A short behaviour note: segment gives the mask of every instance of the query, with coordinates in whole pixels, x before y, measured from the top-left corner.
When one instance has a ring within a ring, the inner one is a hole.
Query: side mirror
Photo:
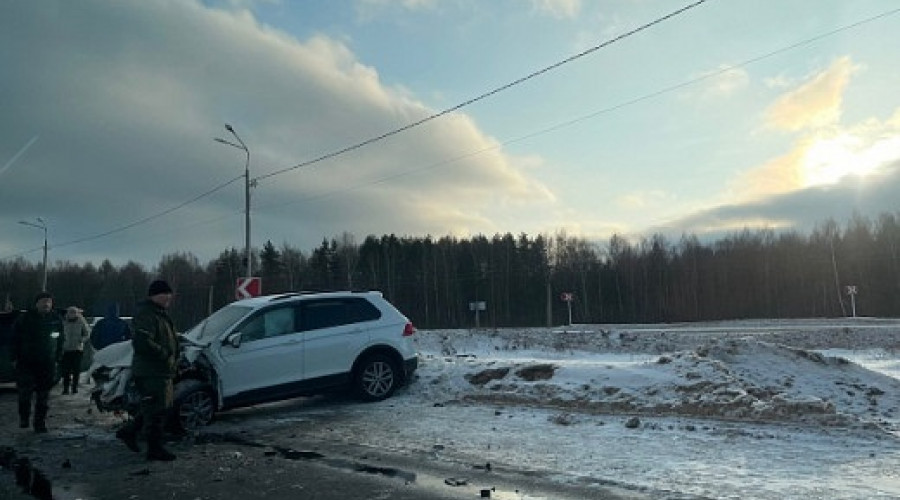
[[[223,345],[227,345],[234,348],[239,348],[241,344],[242,332],[238,332],[228,337],[223,341]]]

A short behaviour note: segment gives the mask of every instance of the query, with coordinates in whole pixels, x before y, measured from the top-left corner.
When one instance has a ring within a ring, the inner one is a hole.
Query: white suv
[[[182,335],[182,360],[176,381],[173,423],[184,429],[191,429],[210,423],[216,411],[348,388],[364,401],[378,401],[389,397],[398,386],[409,380],[419,361],[411,340],[415,329],[410,321],[377,292],[289,293],[241,300],[225,306]],[[99,407],[103,400],[112,401],[112,395],[100,393],[95,399]],[[131,399],[128,394],[121,394],[123,403]]]

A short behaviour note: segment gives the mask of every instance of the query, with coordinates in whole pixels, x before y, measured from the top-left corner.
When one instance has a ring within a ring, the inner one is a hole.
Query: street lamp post
[[[42,229],[44,233],[43,250],[43,267],[42,286],[41,291],[47,291],[47,277],[48,271],[47,266],[48,244],[46,223],[39,217],[36,218],[37,223],[26,221],[18,221],[18,223],[24,225],[40,229]]]
[[[238,142],[237,144],[233,142],[217,137],[213,138],[216,141],[242,150],[246,153],[245,172],[245,244],[246,274],[247,278],[252,277],[251,240],[250,209],[250,187],[251,183],[249,175],[250,151],[229,123],[225,125],[227,131],[231,133]]]

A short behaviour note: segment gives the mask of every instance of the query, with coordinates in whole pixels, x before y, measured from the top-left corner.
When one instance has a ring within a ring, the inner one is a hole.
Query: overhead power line
[[[281,203],[260,204],[257,208],[271,208],[301,203],[306,203],[369,186],[386,182],[401,177],[444,166],[491,151],[497,150],[506,145],[524,141],[533,137],[555,131],[604,114],[666,94],[715,77],[733,70],[741,68],[848,30],[900,13],[900,7],[834,29],[754,57],[749,58],[737,64],[726,66],[712,72],[609,106],[563,122],[557,123],[531,133],[502,141],[494,145],[465,153],[420,167],[385,176],[372,180],[314,195],[307,196],[302,199]],[[242,214],[239,210],[225,216],[221,216],[193,225],[200,225],[214,223],[225,218]],[[28,251],[30,253],[41,249],[38,247]]]
[[[350,187],[324,193],[288,203],[267,205],[277,206],[311,201],[411,174],[445,165],[517,142],[566,127],[593,117],[635,104],[751,64],[785,52],[898,13],[900,8],[896,8],[861,20],[749,59],[737,64],[721,68],[716,71],[629,100],[522,136],[504,141],[495,146],[467,153],[420,168],[409,170]],[[579,58],[706,2],[708,0],[701,0],[596,46],[457,105],[395,130],[303,163],[266,174],[254,180],[260,180],[317,163],[365,146],[430,121],[478,101]],[[164,211],[129,224],[100,234],[51,246],[55,248],[97,239],[129,229],[180,209],[219,190],[244,177],[241,175],[205,193]],[[15,258],[42,249],[37,247],[19,253],[0,258],[4,259]],[[205,223],[218,221],[224,217],[218,217]]]
[[[487,147],[461,154],[420,167],[409,169],[372,180],[314,195],[310,195],[295,201],[259,205],[258,208],[281,206],[309,202],[369,186],[454,163],[491,151],[495,151],[506,145],[512,144],[568,127],[586,120],[681,89],[789,51],[812,43],[844,31],[849,30],[886,17],[900,13],[900,7],[829,31],[745,60],[739,63],[722,67],[716,70],[688,80],[680,82],[586,114],[516,137],[504,140]]]
[[[675,17],[710,0],[697,0],[695,2],[597,45],[517,79],[513,81],[446,109],[401,127],[355,144],[296,165],[278,170],[256,177],[256,180],[261,180],[321,162],[380,141],[441,117],[499,93],[576,60]]]
[[[94,240],[118,233],[161,217],[176,211],[203,198],[207,197],[237,181],[244,178],[242,174],[225,182],[216,187],[179,204],[169,208],[163,211],[127,224],[114,229],[90,236],[64,242],[49,246],[50,249],[58,248]],[[20,257],[35,250],[30,250],[22,252],[1,258],[6,259]]]
[[[692,3],[595,46],[524,76],[513,81],[439,112],[399,128],[361,142],[305,162],[256,177],[253,181],[258,181],[321,162],[380,141],[441,117],[513,87],[599,50],[605,47],[643,31],[705,3],[710,0],[698,0]],[[242,177],[240,176],[207,192],[169,209],[109,231],[87,237],[56,244],[51,248],[59,248],[97,239],[118,233],[166,215],[197,201],[229,185]],[[30,252],[29,251],[2,258],[14,258]]]

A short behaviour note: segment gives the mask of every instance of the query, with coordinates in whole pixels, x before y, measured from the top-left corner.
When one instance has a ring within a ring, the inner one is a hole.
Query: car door
[[[360,321],[360,315],[356,312],[360,307],[365,308],[370,316],[378,316],[380,311],[362,298],[328,298],[303,301],[299,314],[300,326],[304,339],[304,377],[309,380],[342,375],[349,373],[358,353],[364,349],[370,339],[364,324]],[[356,304],[359,300],[366,304]]]
[[[235,347],[227,343],[221,347],[220,354],[223,363],[219,375],[222,382],[223,397],[230,397],[241,393],[257,392],[263,395],[268,392],[276,393],[285,391],[287,385],[303,380],[303,345],[302,338],[296,327],[297,310],[292,304],[261,310],[243,322],[232,334],[240,332],[241,338],[239,346]]]

